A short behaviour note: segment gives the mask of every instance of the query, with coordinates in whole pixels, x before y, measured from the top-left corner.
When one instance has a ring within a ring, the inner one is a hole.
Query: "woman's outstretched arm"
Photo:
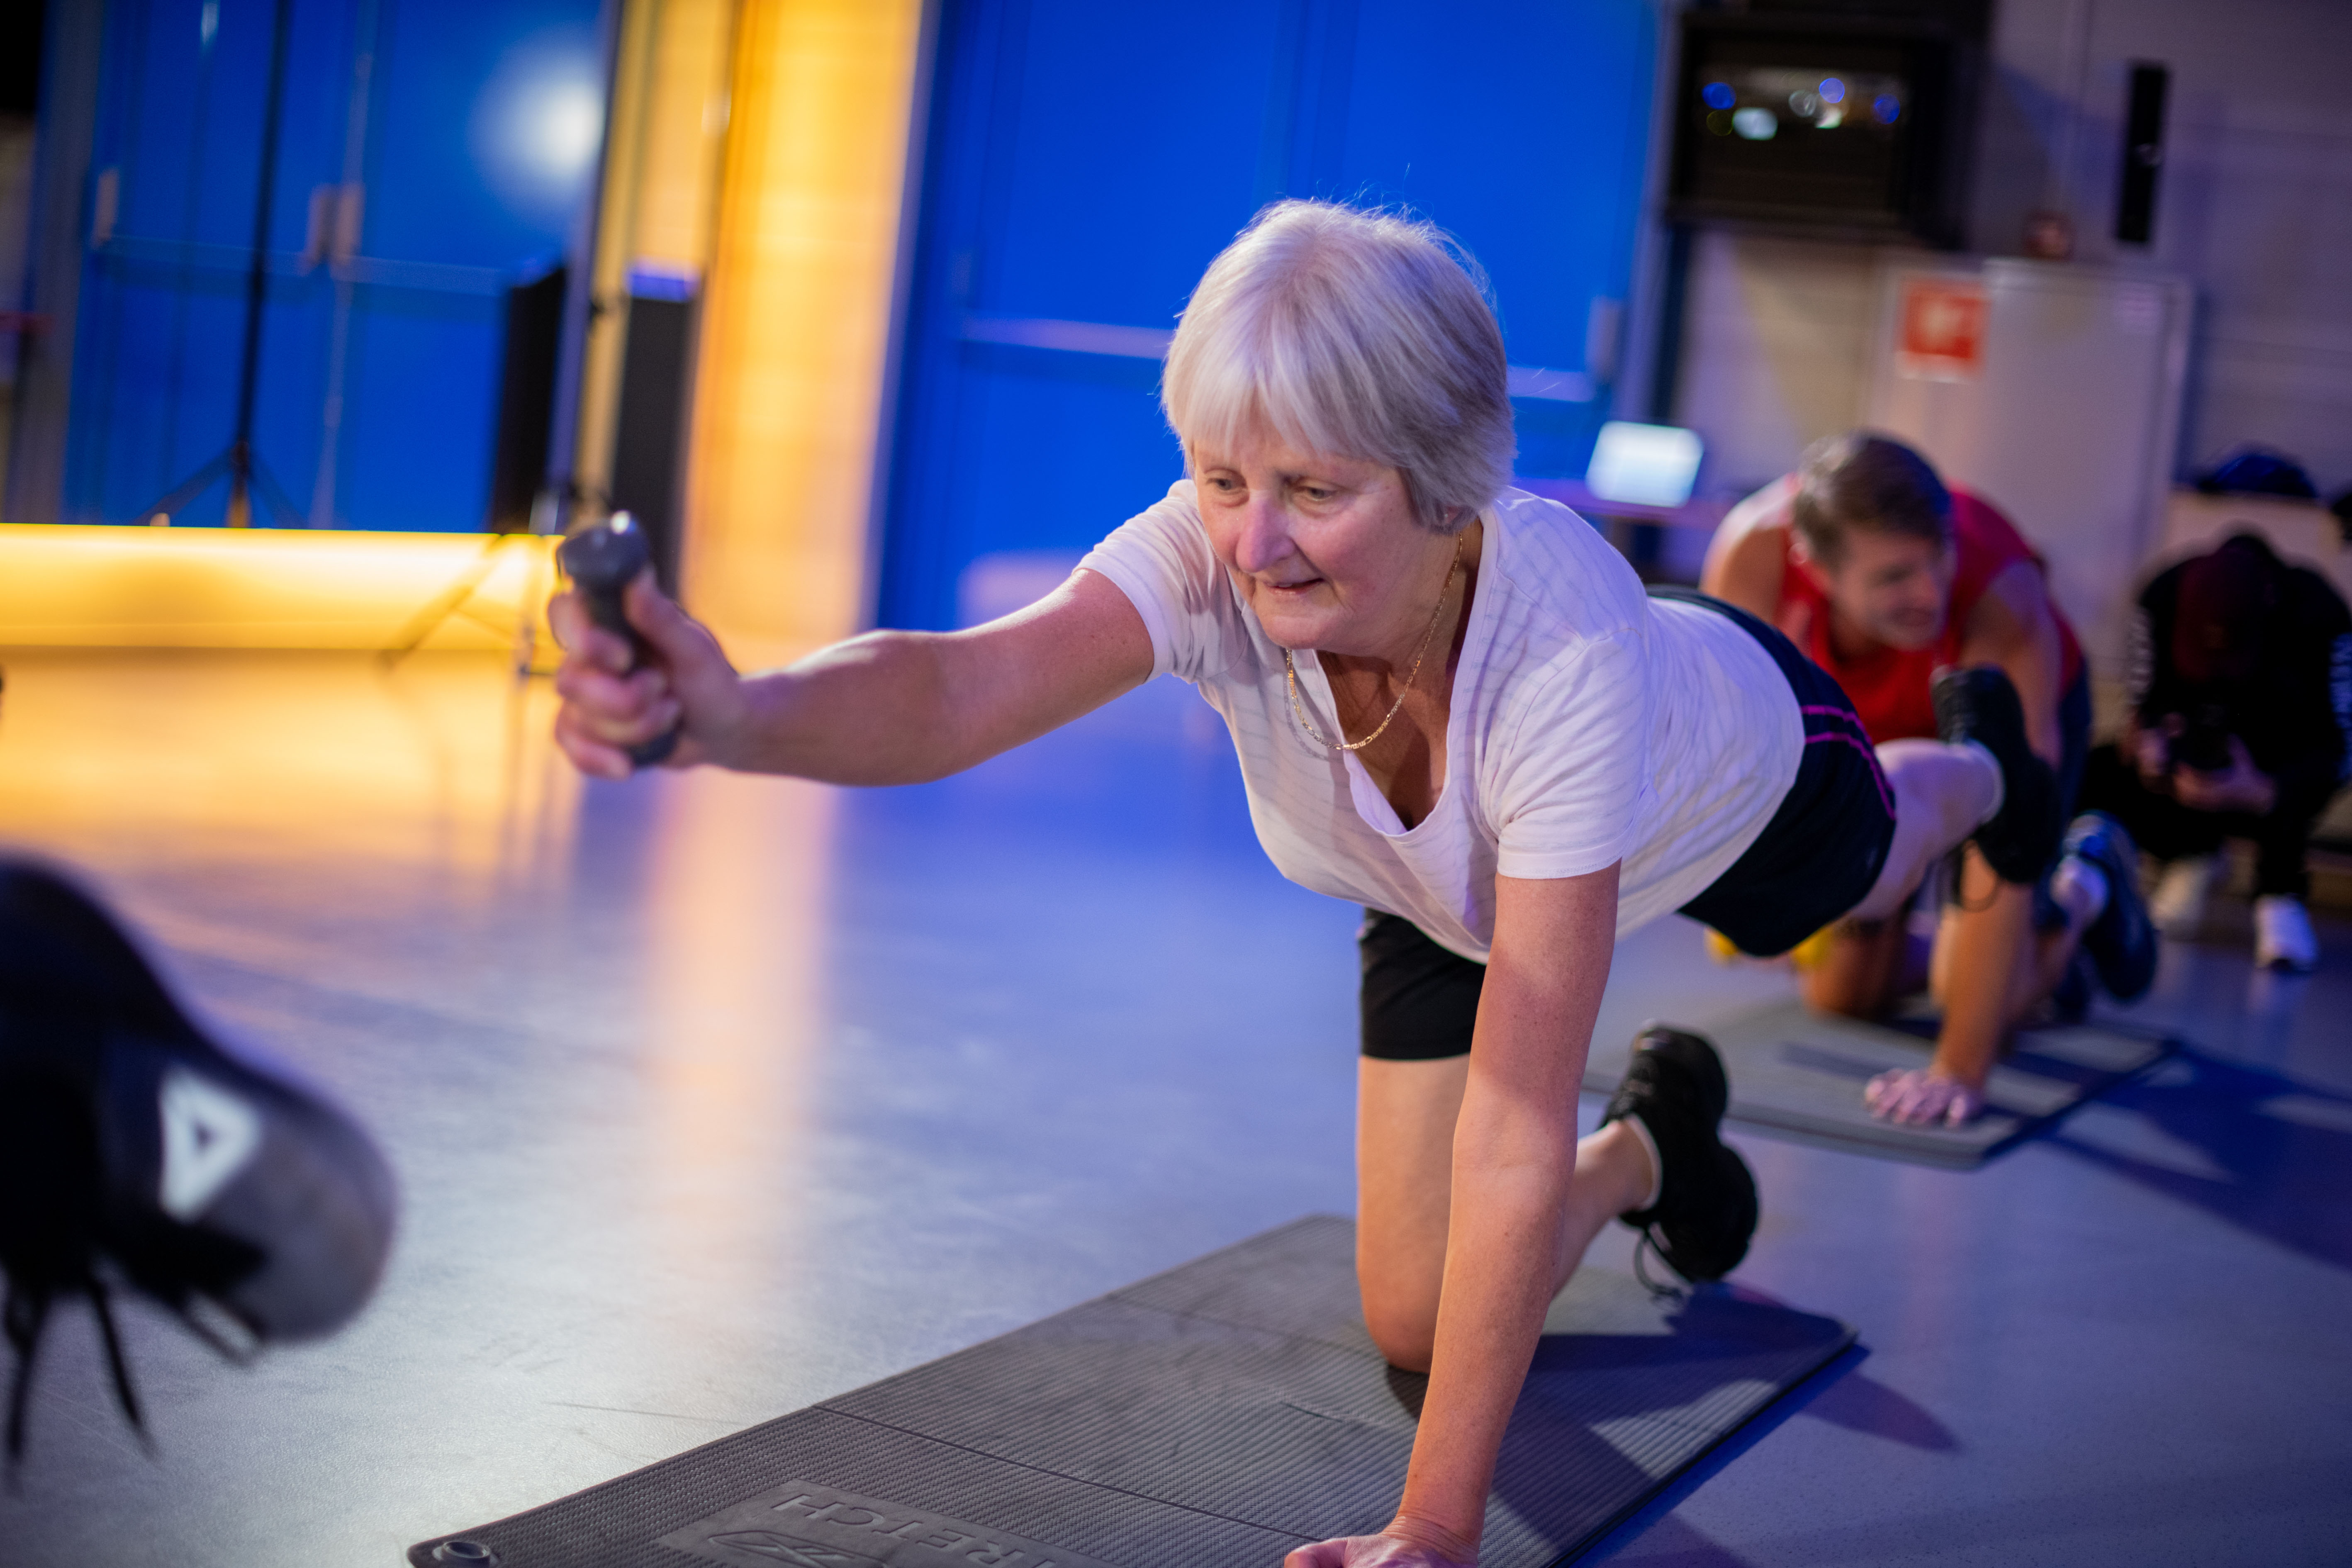
[[[568,653],[555,682],[563,705],[556,724],[557,742],[583,773],[620,780],[632,771],[625,749],[680,729],[668,766],[703,763],[858,785],[915,783],[950,774],[1063,725],[1142,683],[1151,673],[1154,653],[1145,623],[1123,593],[1104,576],[1080,570],[1050,595],[1017,613],[978,627],[952,633],[875,632],[824,648],[781,670],[744,677],[731,666],[715,637],[642,576],[627,589],[624,610],[655,651],[646,667],[633,671],[624,640],[594,626],[573,595],[560,595],[550,605],[551,623]]]

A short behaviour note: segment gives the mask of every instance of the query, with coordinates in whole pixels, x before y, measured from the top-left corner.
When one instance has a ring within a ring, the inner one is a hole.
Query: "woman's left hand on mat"
[[[1417,1521],[1398,1521],[1380,1534],[1336,1539],[1292,1551],[1284,1558],[1284,1568],[1475,1568],[1476,1546],[1442,1527]]]

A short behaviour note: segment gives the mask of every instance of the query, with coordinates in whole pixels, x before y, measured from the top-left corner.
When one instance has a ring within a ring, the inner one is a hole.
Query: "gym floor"
[[[1284,884],[1256,850],[1223,730],[1187,689],[1161,681],[1064,732],[953,781],[882,793],[696,774],[583,785],[551,752],[545,683],[517,690],[492,658],[425,655],[389,673],[357,656],[11,654],[0,710],[0,833],[79,869],[135,924],[224,1038],[320,1082],[377,1130],[403,1179],[404,1230],[379,1297],[341,1336],[230,1368],[151,1308],[125,1314],[153,1452],[114,1413],[87,1310],[67,1309],[43,1352],[29,1462],[0,1505],[0,1559],[12,1567],[395,1565],[409,1542],[531,1506],[1029,1321],[1307,1212],[1349,1210],[1356,911]],[[2176,1027],[2193,1049],[1976,1173],[1950,1173],[1741,1135],[1766,1210],[1742,1284],[1858,1325],[1862,1348],[1745,1431],[1587,1559],[1652,1564],[2341,1563],[2352,1517],[2352,926],[2324,920],[2324,969],[2302,981],[2252,973],[2242,936],[2168,950],[2155,994],[2130,1016]],[[1707,964],[1695,926],[1670,919],[1621,946],[1601,1030],[1786,990],[1778,971]],[[1631,1237],[1618,1228],[1593,1253],[1622,1266]]]

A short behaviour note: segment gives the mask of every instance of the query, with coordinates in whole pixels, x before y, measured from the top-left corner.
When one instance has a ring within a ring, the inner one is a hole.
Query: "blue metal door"
[[[292,0],[275,184],[268,205],[254,447],[269,481],[256,500],[254,521],[360,528],[456,531],[483,527],[492,456],[505,289],[559,263],[588,193],[603,129],[604,68],[595,0]],[[64,519],[82,522],[145,522],[154,503],[227,445],[234,428],[276,0],[116,0],[107,19],[75,363]],[[171,520],[175,525],[220,523],[226,490],[215,484]]]
[[[881,625],[940,627],[958,621],[958,584],[975,562],[1011,552],[1076,555],[1181,475],[1181,456],[1155,405],[1160,352],[1191,288],[1209,260],[1265,202],[1293,194],[1405,206],[1454,232],[1490,272],[1516,372],[1522,472],[1580,475],[1604,408],[1606,367],[1586,363],[1628,290],[1641,195],[1656,23],[1644,0],[1433,6],[1400,0],[1216,0],[1106,6],[1091,0],[946,0],[941,16],[877,613]]]

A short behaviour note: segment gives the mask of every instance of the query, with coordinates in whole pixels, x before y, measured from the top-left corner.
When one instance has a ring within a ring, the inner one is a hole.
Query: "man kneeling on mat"
[[[2091,710],[2084,659],[2073,632],[2047,593],[2042,563],[2005,517],[1979,498],[1946,486],[1918,454],[1889,438],[1858,431],[1815,444],[1798,468],[1734,508],[1710,545],[1702,586],[1777,626],[1847,692],[1882,758],[1943,731],[1938,671],[1970,665],[2001,669],[2018,693],[2033,756],[2031,786],[2071,811],[2085,756]],[[1990,1069],[2015,1026],[2055,992],[2060,1011],[2078,1016],[2089,998],[2089,968],[2117,1000],[2135,1000],[2153,981],[2157,946],[2137,888],[2137,851],[2114,819],[2089,813],[2075,821],[2059,856],[2005,859],[1981,846],[1966,853],[1941,916],[1925,976],[1914,961],[1906,919],[1852,915],[1833,924],[1805,977],[1807,999],[1822,1011],[1875,1018],[1927,979],[1945,1011],[1935,1056],[1927,1068],[1880,1075],[1864,1091],[1874,1112],[1899,1121],[1961,1123],[1978,1112]]]
[[[1575,1138],[1579,1088],[1616,933],[1684,908],[1759,954],[1779,952],[1848,912],[1891,917],[1936,860],[1970,835],[2008,858],[2046,859],[2059,835],[2049,796],[2012,781],[2032,760],[2013,691],[1996,670],[1953,681],[1948,744],[1919,744],[1883,772],[1836,685],[1762,621],[1703,596],[1647,597],[1627,563],[1573,512],[1507,486],[1514,442],[1502,337],[1466,262],[1432,226],[1318,202],[1273,205],[1211,267],[1185,310],[1166,365],[1162,398],[1190,475],[1102,542],[1063,585],[1024,610],[966,632],[867,634],[765,675],[739,675],[711,636],[639,576],[625,608],[652,650],[645,668],[569,595],[551,608],[566,647],[558,741],[585,773],[624,779],[633,749],[676,732],[667,766],[705,763],[868,785],[937,779],[1038,736],[1164,672],[1192,682],[1229,724],[1263,847],[1294,881],[1365,906],[1358,1265],[1366,1322],[1384,1355],[1430,1379],[1402,1505],[1383,1531],[1297,1550],[1292,1568],[1472,1564],[1496,1456],[1550,1302],[1608,1219],[1622,1216],[1688,1279],[1717,1279],[1745,1256],[1758,1212],[1749,1172],[1717,1135],[1727,1087],[1712,1047],[1675,1029],[1647,1029],[1598,1132]]]

